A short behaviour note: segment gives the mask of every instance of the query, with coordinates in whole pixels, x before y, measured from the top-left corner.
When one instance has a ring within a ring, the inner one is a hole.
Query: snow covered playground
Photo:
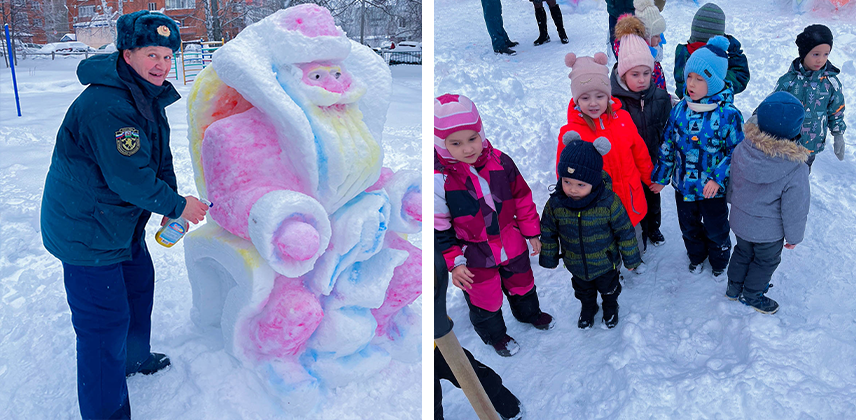
[[[689,275],[671,186],[662,195],[664,245],[647,251],[643,258],[649,266],[646,274],[625,273],[625,287],[619,299],[621,320],[613,331],[602,325],[598,313],[595,328],[579,330],[576,323],[581,306],[571,287],[570,274],[563,268],[548,270],[538,267],[537,257],[531,258],[542,309],[556,317],[556,327],[546,333],[515,321],[506,302],[502,307],[509,333],[520,345],[520,353],[504,359],[478,338],[471,325],[462,292],[450,285],[448,298],[449,312],[462,345],[502,376],[503,383],[523,402],[526,419],[843,419],[856,417],[856,303],[852,298],[856,291],[856,134],[852,134],[856,113],[848,110],[845,161],[839,162],[829,147],[817,157],[811,176],[811,204],[805,240],[791,251],[785,249],[769,295],[782,305],[777,314],[765,315],[724,297],[725,280],[715,281],[707,264],[702,275]],[[434,94],[459,93],[471,97],[480,110],[486,134],[495,147],[512,157],[533,191],[534,199],[540,213],[555,181],[555,148],[560,127],[566,123],[566,111],[571,95],[563,58],[569,51],[585,57],[607,49],[608,16],[603,1],[559,1],[570,43],[562,46],[551,20],[547,24],[552,42],[533,47],[538,30],[530,1],[503,1],[503,24],[511,40],[520,42],[515,56],[494,55],[484,24],[479,0],[436,0],[434,20],[435,45]],[[746,91],[736,96],[736,105],[747,119],[797,55],[795,36],[812,23],[830,26],[835,37],[829,61],[843,71],[839,76],[847,102],[853,103],[856,93],[856,5],[850,2],[762,0],[753,2],[718,0],[727,18],[725,31],[741,41],[752,75]],[[662,13],[666,24],[663,66],[669,93],[674,92],[674,53],[676,44],[687,41],[693,16],[704,1],[668,0]],[[448,419],[476,419],[462,392],[443,380],[445,414]]]

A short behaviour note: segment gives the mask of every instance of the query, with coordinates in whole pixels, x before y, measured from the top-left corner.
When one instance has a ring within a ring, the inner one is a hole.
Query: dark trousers
[[[486,27],[491,38],[492,46],[494,51],[499,51],[507,48],[510,41],[508,36],[503,26],[502,13],[502,6],[500,0],[481,0]]]
[[[615,42],[615,36],[614,34],[616,23],[617,25],[618,17],[613,16],[609,14],[609,47],[610,45],[609,51],[613,51],[612,45],[613,46]]]
[[[79,266],[63,263],[64,281],[76,336],[78,397],[81,414],[84,419],[130,418],[130,407],[125,373],[133,372],[150,357],[151,314],[153,302],[154,278],[154,266],[143,239],[132,242],[132,260],[105,266]]]
[[[707,257],[713,270],[725,270],[729,261],[731,245],[727,203],[725,198],[715,198],[689,202],[683,201],[683,196],[676,191],[676,203],[679,222],[689,259],[692,264],[702,264]]]
[[[503,318],[501,309],[494,312],[473,305],[468,294],[464,293],[465,298],[469,308],[469,316],[474,329],[485,344],[492,344],[503,338],[508,331]],[[522,296],[514,295],[509,294],[503,287],[503,292],[507,298],[513,315],[518,321],[525,323],[531,323],[537,320],[541,313],[539,300],[536,292],[536,288],[534,285],[531,290]]]
[[[773,274],[780,263],[783,246],[783,240],[766,243],[756,243],[745,240],[737,236],[737,242],[728,269],[728,294],[735,297],[742,292],[747,298],[758,297],[766,291]]]
[[[643,185],[648,210],[646,216],[642,219],[641,223],[644,239],[647,245],[650,232],[654,232],[659,231],[661,224],[661,199],[660,194],[656,194],[649,190],[648,187]]]
[[[502,378],[490,368],[476,360],[467,349],[463,349],[494,408],[503,418],[512,418],[520,412],[519,401],[502,383]],[[455,387],[461,388],[449,366],[439,350],[435,346],[434,353],[435,361],[434,365],[435,379],[434,383],[435,405],[435,420],[442,420],[443,418],[441,378],[450,381]]]
[[[618,306],[617,299],[621,292],[621,286],[619,280],[619,270],[610,270],[610,271],[589,281],[584,280],[574,275],[572,277],[572,284],[575,296],[582,304],[582,312],[587,313],[596,312],[597,304],[597,293],[600,292],[602,300],[603,310],[604,314],[612,314],[618,311]]]
[[[811,173],[811,169],[814,161],[815,161],[817,155],[811,155],[807,160],[807,162],[806,162],[809,168],[810,173]]]

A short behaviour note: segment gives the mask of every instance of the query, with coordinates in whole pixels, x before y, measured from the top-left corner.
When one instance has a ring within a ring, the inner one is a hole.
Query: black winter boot
[[[558,4],[554,4],[556,5],[550,6],[550,12],[553,20],[556,26],[558,34],[560,38],[562,44],[566,44],[570,42],[565,32],[563,24],[563,18]]]
[[[144,375],[149,375],[155,373],[164,369],[171,365],[170,359],[165,354],[157,353],[151,353],[149,359],[134,370],[129,372],[126,368],[126,378],[136,373],[141,373]]]
[[[545,43],[550,42],[550,38],[547,32],[546,19],[547,19],[545,10],[542,6],[542,8],[535,8],[535,15],[539,30],[539,38],[534,41],[534,45],[537,46],[541,45]]]
[[[583,329],[591,328],[594,323],[594,318],[600,308],[595,302],[594,306],[583,305],[578,322],[578,328]]]

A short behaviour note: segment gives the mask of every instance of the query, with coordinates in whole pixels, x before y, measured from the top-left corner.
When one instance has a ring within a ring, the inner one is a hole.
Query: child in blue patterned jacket
[[[728,209],[725,197],[732,151],[744,139],[742,114],[733,104],[733,93],[730,82],[725,80],[728,67],[727,49],[729,44],[726,38],[718,36],[709,40],[707,44],[694,52],[686,63],[686,96],[672,110],[664,132],[664,141],[659,151],[658,162],[652,174],[651,190],[658,194],[670,180],[675,190],[679,222],[690,262],[689,271],[695,274],[701,273],[704,260],[708,258],[714,277],[720,277],[727,267],[730,255],[731,243],[729,236]]]

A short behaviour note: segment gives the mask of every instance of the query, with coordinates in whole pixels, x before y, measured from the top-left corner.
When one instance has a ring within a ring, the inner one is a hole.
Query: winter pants
[[[728,269],[728,295],[737,296],[743,292],[751,301],[751,297],[758,297],[766,291],[773,274],[780,263],[783,246],[783,239],[774,242],[764,243],[756,243],[745,240],[737,236],[737,241]]]
[[[660,194],[653,193],[646,185],[644,188],[648,211],[646,215],[641,222],[644,240],[645,240],[647,244],[650,233],[659,231],[661,224],[661,199]]]
[[[506,264],[492,268],[468,268],[474,274],[474,281],[471,289],[464,294],[470,310],[469,316],[476,332],[486,344],[491,344],[503,338],[507,331],[501,310],[503,293],[507,298],[514,317],[520,322],[529,323],[536,321],[541,312],[534,282],[534,276],[530,266],[528,253],[524,253],[509,260]]]
[[[486,27],[491,38],[492,46],[495,52],[506,49],[510,43],[509,38],[503,26],[501,0],[481,0]]]
[[[727,203],[725,198],[716,198],[687,202],[683,200],[683,196],[676,191],[676,202],[679,222],[689,259],[692,264],[702,264],[707,257],[713,270],[725,270],[729,261],[731,245]]]
[[[546,1],[550,7],[555,6],[556,4],[556,0],[532,0],[533,4],[535,8],[543,8],[543,2]]]
[[[619,271],[615,269],[591,280],[587,281],[574,275],[572,277],[572,283],[575,297],[582,303],[582,312],[596,312],[597,304],[597,293],[600,292],[602,300],[603,310],[604,314],[609,314],[616,313],[618,309],[617,299],[621,292],[621,286],[619,280]]]
[[[520,408],[520,402],[502,383],[501,377],[490,368],[476,360],[467,349],[463,349],[493,406],[500,415],[505,418],[512,418],[519,414]],[[435,359],[434,367],[435,375],[434,387],[435,401],[434,420],[443,420],[441,379],[446,379],[456,387],[461,388],[449,366],[439,350],[435,347],[434,353]]]
[[[613,47],[615,40],[615,36],[614,31],[619,17],[615,16],[609,15],[609,51],[614,51]],[[614,52],[612,53],[614,56]]]
[[[815,160],[817,155],[811,155],[807,160],[806,162],[809,168],[810,173],[813,163]]]
[[[79,266],[63,263],[64,281],[76,336],[78,397],[81,414],[84,419],[130,419],[130,407],[125,376],[148,360],[150,353],[151,315],[153,302],[154,280],[154,267],[144,240],[132,241],[132,260],[104,266]]]

